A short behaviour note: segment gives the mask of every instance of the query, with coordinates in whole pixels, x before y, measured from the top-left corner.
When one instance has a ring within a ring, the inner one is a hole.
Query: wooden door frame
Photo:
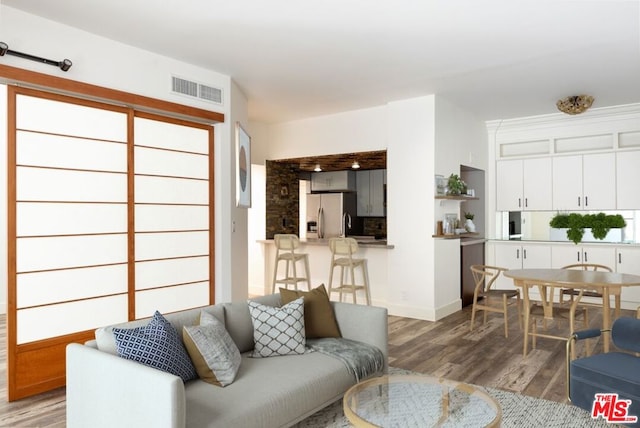
[[[16,98],[19,93],[31,93],[32,89],[18,88],[15,84],[34,88],[48,94],[59,94],[59,98],[63,99],[68,97],[86,104],[129,105],[129,122],[133,120],[134,111],[150,112],[166,118],[180,119],[194,123],[211,125],[224,122],[224,114],[129,93],[4,65],[0,65],[0,81],[8,84],[7,99],[8,142],[7,177],[8,194],[7,223],[8,256],[7,265],[8,277],[7,310],[7,369],[8,400],[11,401],[44,392],[64,385],[66,380],[64,371],[65,367],[64,353],[67,343],[77,342],[81,343],[94,338],[94,331],[90,330],[24,344],[18,346],[16,322],[17,312],[16,285],[17,267],[16,253],[17,249],[16,212]],[[209,205],[210,217],[210,261],[209,265],[210,283],[210,304],[215,303],[215,285],[214,192],[214,133],[211,127],[209,131],[210,201]],[[20,365],[19,357],[30,363],[31,371],[36,367],[46,375],[50,375],[48,379],[35,378],[27,372],[18,373]],[[23,385],[16,382],[17,375],[31,380]],[[132,162],[132,147],[128,151],[128,162]],[[128,193],[132,190],[132,180],[129,178]],[[133,145],[133,139],[129,137],[129,146]],[[128,239],[130,252],[132,235]],[[132,222],[133,218],[130,214],[127,222]],[[43,352],[46,347],[52,350]],[[129,123],[129,134],[132,129]]]

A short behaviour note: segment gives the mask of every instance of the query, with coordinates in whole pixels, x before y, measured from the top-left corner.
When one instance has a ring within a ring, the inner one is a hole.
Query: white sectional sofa
[[[185,325],[195,325],[202,308],[224,321],[226,329],[242,354],[241,365],[234,382],[223,388],[197,379],[184,383],[180,377],[119,357],[108,343],[110,331],[113,327],[131,328],[145,324],[149,320],[140,320],[100,329],[96,333],[102,351],[95,340],[84,344],[69,344],[67,350],[67,426],[71,428],[98,427],[230,427],[239,428],[262,427],[266,428],[291,426],[342,397],[348,388],[356,383],[355,377],[338,358],[319,352],[263,358],[249,358],[246,353],[253,349],[253,328],[247,302],[233,302],[165,315],[178,332]],[[378,347],[384,356],[384,372],[387,368],[388,355],[387,342],[387,310],[383,308],[331,302],[342,337],[366,343]],[[253,299],[268,306],[280,306],[279,294]]]

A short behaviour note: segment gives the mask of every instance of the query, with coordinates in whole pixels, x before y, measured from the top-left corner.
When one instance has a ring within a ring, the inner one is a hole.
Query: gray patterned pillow
[[[183,326],[183,341],[200,378],[206,382],[223,387],[232,383],[239,369],[241,361],[241,356],[237,346],[226,330],[223,324],[215,316],[203,310],[200,315],[200,326]]]
[[[301,297],[279,308],[263,305],[253,301],[247,301],[254,329],[254,348],[253,357],[267,357],[280,355],[299,354],[305,353],[306,340],[305,335],[303,298]]]

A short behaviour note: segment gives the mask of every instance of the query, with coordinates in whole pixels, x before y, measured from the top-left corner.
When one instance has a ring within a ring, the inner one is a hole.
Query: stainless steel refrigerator
[[[351,220],[351,229],[347,228],[347,235],[357,233],[361,227],[356,215],[356,197],[355,193],[320,193],[318,194],[307,194],[307,238],[322,238],[326,239],[339,236],[341,234],[343,221],[347,224],[349,217]],[[345,212],[348,216],[344,216]]]

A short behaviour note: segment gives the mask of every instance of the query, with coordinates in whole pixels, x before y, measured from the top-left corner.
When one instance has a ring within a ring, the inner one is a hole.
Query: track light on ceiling
[[[572,96],[566,97],[557,101],[556,105],[559,110],[567,114],[574,115],[582,113],[592,106],[594,99],[591,95],[576,95]]]
[[[360,165],[358,161],[354,161],[351,166],[352,169],[359,169],[360,167]]]
[[[322,171],[322,167],[321,169],[320,164],[316,164],[314,170],[316,172],[320,172]]]
[[[66,72],[71,68],[72,64],[71,60],[67,59],[63,59],[62,61],[56,61],[32,55],[16,51],[10,50],[7,43],[4,42],[0,42],[0,56],[4,56],[6,54],[19,57],[26,59],[51,65],[55,66]]]

